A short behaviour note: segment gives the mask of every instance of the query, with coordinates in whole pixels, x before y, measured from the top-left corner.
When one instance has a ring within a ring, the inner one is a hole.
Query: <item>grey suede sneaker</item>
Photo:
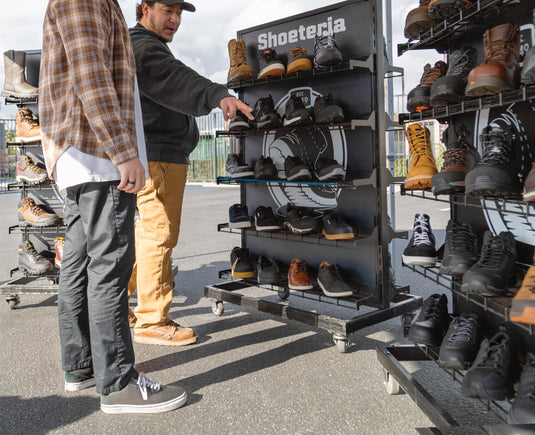
[[[65,373],[65,391],[78,391],[84,389],[89,388],[95,385],[95,381],[93,369],[91,367],[68,372]]]
[[[111,393],[107,395],[101,395],[101,410],[105,413],[111,414],[134,413],[160,413],[170,411],[178,408],[184,405],[187,399],[187,394],[181,387],[175,386],[161,386],[156,380],[151,378],[143,373],[139,373],[137,380],[133,378],[128,385],[120,391]]]

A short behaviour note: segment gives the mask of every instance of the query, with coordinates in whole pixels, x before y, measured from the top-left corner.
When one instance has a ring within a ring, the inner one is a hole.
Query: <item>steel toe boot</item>
[[[228,49],[230,61],[230,68],[228,72],[227,83],[253,79],[253,69],[246,63],[246,48],[245,41],[242,40],[238,41],[233,39],[228,42]]]
[[[32,274],[41,275],[53,272],[53,266],[51,262],[36,251],[31,242],[27,241],[24,241],[19,244],[19,267],[23,269]]]
[[[343,122],[344,118],[343,109],[339,106],[334,104],[333,97],[329,94],[328,95],[317,97],[314,103],[314,119],[317,124],[323,124],[336,123]]]
[[[513,299],[510,314],[510,320],[517,322],[531,324],[535,324],[535,258],[534,260],[534,265],[529,268],[524,277],[521,287]]]
[[[24,182],[30,184],[34,184],[41,183],[47,180],[47,171],[34,163],[32,159],[28,156],[22,155],[20,159],[16,165],[16,181],[20,183],[20,182]]]
[[[55,254],[55,259],[54,263],[57,268],[60,269],[61,267],[63,256],[64,243],[65,241],[64,237],[57,237],[54,242]],[[130,308],[129,310],[129,320],[130,318]]]
[[[526,362],[522,370],[516,395],[513,403],[508,415],[508,424],[526,424],[535,425],[535,354],[531,353],[528,353]]]
[[[406,189],[422,189],[431,187],[431,179],[438,171],[432,152],[430,140],[430,133],[427,128],[416,123],[408,125],[406,131],[409,144],[410,158],[410,163],[408,172],[404,184]]]
[[[513,150],[513,138],[511,128],[507,126],[501,127],[488,126],[484,128],[480,138],[484,151],[483,157],[481,159],[471,171],[466,174],[465,181],[467,194],[483,196],[495,196],[502,197],[521,193],[521,185],[515,168]]]
[[[420,84],[410,91],[408,95],[407,108],[410,112],[416,112],[427,109],[431,106],[430,100],[431,88],[438,78],[442,77],[446,74],[448,67],[446,63],[438,60],[432,68],[430,64],[426,64],[424,68],[424,72],[421,79]]]
[[[429,16],[434,20],[439,20],[450,17],[460,10],[468,7],[474,3],[473,1],[465,0],[431,0],[429,4]]]
[[[535,84],[535,46],[530,48],[530,49],[524,57],[523,66],[521,73],[521,82],[526,85]]]
[[[482,64],[473,69],[468,76],[467,84],[465,95],[473,97],[495,94],[506,90],[515,88],[520,76],[519,60],[520,48],[520,33],[517,25],[509,24],[503,24],[486,31],[484,35],[484,50],[485,56]]]
[[[282,126],[282,122],[279,114],[275,111],[274,104],[271,94],[268,97],[260,98],[256,102],[252,113],[255,120],[256,128],[276,128]]]
[[[304,47],[296,47],[289,50],[288,54],[287,73],[293,73],[299,71],[306,71],[312,69],[312,63]]]
[[[414,343],[432,346],[440,346],[443,337],[449,325],[450,319],[447,306],[447,298],[445,294],[433,294],[424,301],[420,312],[418,316],[411,326],[407,338]]]
[[[444,194],[448,194],[458,191],[463,191],[465,186],[465,177],[468,172],[473,169],[480,159],[479,154],[475,148],[468,144],[468,140],[470,134],[467,128],[463,124],[459,125],[451,124],[443,133],[442,141],[446,146],[446,150],[443,154],[443,165],[441,171],[431,178],[432,191],[435,195]]]
[[[479,257],[479,253],[477,247],[477,237],[473,232],[470,224],[462,222],[455,222],[450,220],[447,226],[443,257],[440,268],[440,273],[445,275],[462,276],[472,265],[476,263]]]
[[[22,108],[17,112],[15,116],[16,120],[16,141],[21,142],[37,141],[41,139],[40,129],[39,125],[37,121],[33,116],[32,111],[28,108]]]
[[[25,75],[26,53],[22,51],[7,50],[9,51],[4,52],[4,66],[5,78],[4,87],[1,95],[6,97],[27,98],[35,98],[38,94],[38,88],[35,87],[27,83]]]
[[[470,47],[466,47],[460,50],[455,50],[448,58],[449,66],[446,75],[437,79],[433,84],[430,91],[430,103],[432,107],[441,107],[449,104],[456,103],[464,99],[465,90],[467,81],[468,74],[476,65],[476,50]]]
[[[22,198],[20,207],[18,209],[18,220],[21,225],[28,225],[37,227],[41,227],[58,225],[61,223],[61,219],[54,213],[48,213],[42,205],[37,205],[32,198],[28,197]]]
[[[285,73],[285,68],[284,64],[280,61],[275,50],[273,49],[267,49],[258,53],[258,57],[259,69],[258,78],[263,78],[271,76],[279,76]]]
[[[433,21],[429,15],[428,11],[430,0],[420,0],[419,7],[411,10],[408,14],[405,21],[405,26],[404,33],[405,37],[409,39],[413,39],[417,38],[420,33],[425,31],[429,29],[432,25]]]

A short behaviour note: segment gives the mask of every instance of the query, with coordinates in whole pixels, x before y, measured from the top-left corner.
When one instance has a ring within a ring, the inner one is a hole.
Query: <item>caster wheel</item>
[[[211,303],[212,312],[217,316],[222,316],[224,312],[224,306],[222,301],[212,300]]]
[[[384,382],[386,390],[389,395],[397,395],[401,393],[401,388],[399,384],[395,379],[388,371],[384,370],[384,375],[385,379]]]
[[[278,294],[279,298],[283,299],[287,299],[289,297],[290,293],[289,289],[287,288],[279,288],[278,290]]]
[[[350,345],[348,337],[341,335],[336,334],[334,335],[333,336],[333,340],[336,346],[338,351],[341,353],[347,353],[349,349]]]
[[[17,296],[19,295],[13,295],[6,297],[6,301],[9,305],[9,307],[12,311],[13,310],[17,309],[20,303],[20,298]]]

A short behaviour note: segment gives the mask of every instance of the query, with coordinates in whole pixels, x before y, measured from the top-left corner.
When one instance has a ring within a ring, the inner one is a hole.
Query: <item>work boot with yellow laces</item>
[[[535,324],[535,265],[529,268],[523,280],[521,287],[513,299],[510,314],[510,319],[515,322],[530,324]]]
[[[409,39],[416,39],[420,33],[426,31],[433,25],[433,21],[429,15],[428,11],[430,0],[420,0],[419,7],[411,10],[406,17],[404,33],[405,37]]]
[[[404,183],[406,189],[418,189],[431,188],[431,179],[438,171],[433,155],[430,140],[430,133],[428,129],[416,123],[407,126],[406,132],[409,144],[410,158],[409,170]]]
[[[253,79],[253,69],[246,63],[246,48],[245,41],[242,40],[238,41],[233,39],[228,42],[228,47],[230,62],[230,68],[228,73],[227,82],[230,83]]]

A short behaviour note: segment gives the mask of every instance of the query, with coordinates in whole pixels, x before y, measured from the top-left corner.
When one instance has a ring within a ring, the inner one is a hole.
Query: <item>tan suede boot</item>
[[[238,41],[233,39],[228,42],[228,47],[230,62],[230,67],[227,80],[228,83],[252,79],[253,77],[253,71],[251,66],[247,65],[245,51],[246,53],[246,48],[245,41],[242,40]]]
[[[5,81],[3,90],[1,95],[6,97],[10,96],[20,98],[32,98],[38,96],[38,88],[31,85],[26,81],[25,73],[26,53],[22,51],[9,50],[4,53],[4,63]]]

